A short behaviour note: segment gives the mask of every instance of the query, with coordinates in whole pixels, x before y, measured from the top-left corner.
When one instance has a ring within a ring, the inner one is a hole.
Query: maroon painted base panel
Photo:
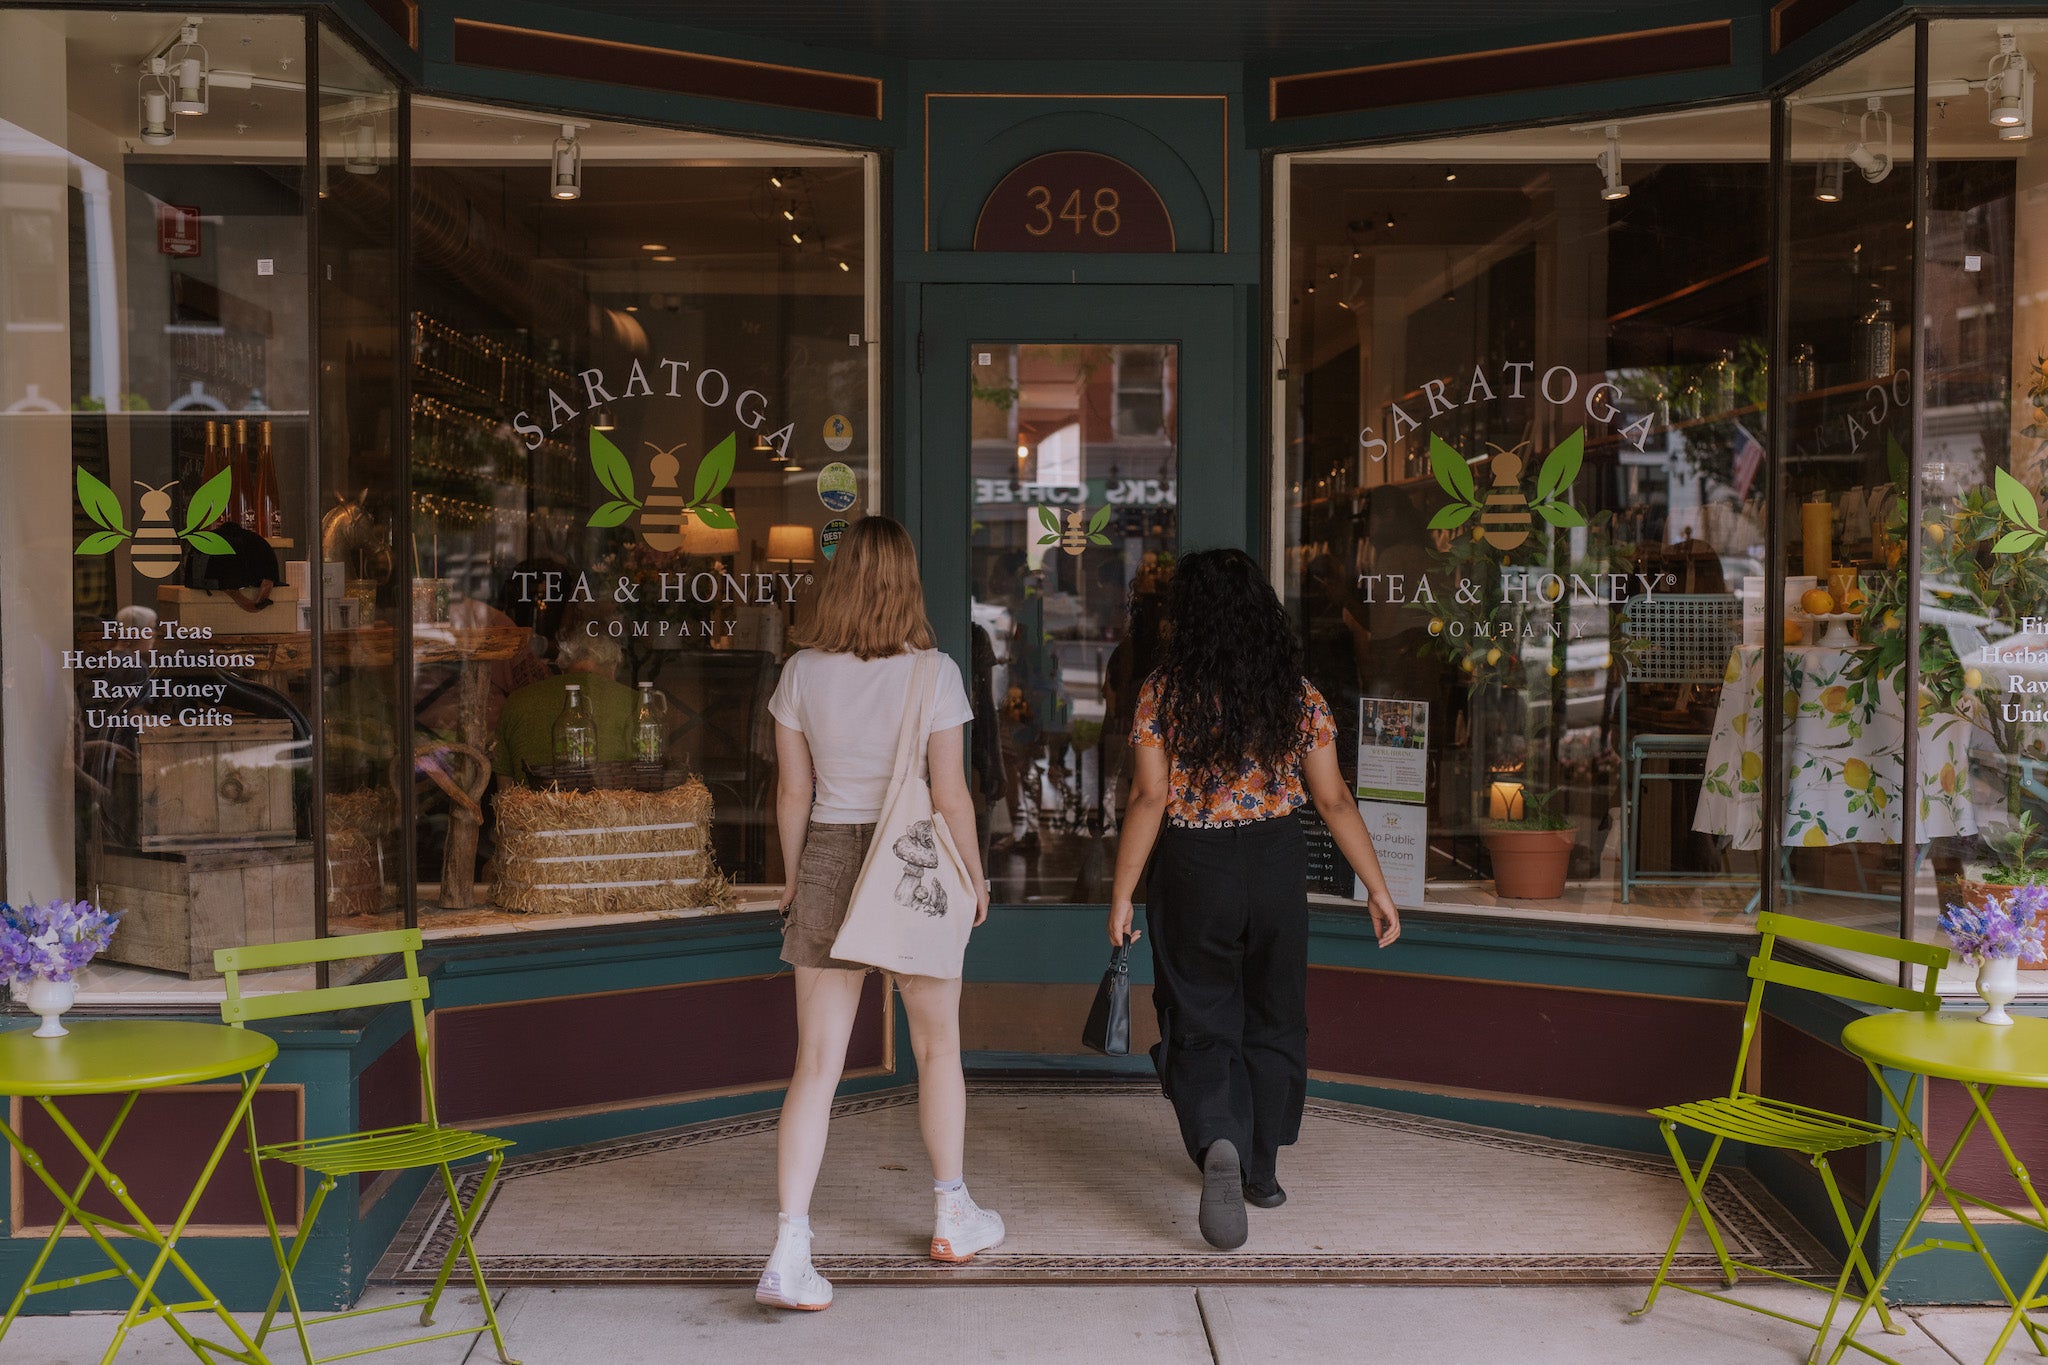
[[[434,1011],[436,1092],[444,1122],[470,1123],[736,1088],[775,1086],[793,1071],[796,1042],[793,975],[786,974],[587,996],[444,1008]],[[885,1064],[884,992],[880,975],[869,975],[847,1058],[849,1071]]]
[[[1726,1091],[1733,1072],[1739,1040],[1740,1004],[1602,993],[1538,986],[1330,968],[1310,968],[1310,1068],[1442,1088],[1461,1088],[1639,1109]]]
[[[159,1227],[174,1221],[239,1099],[239,1091],[179,1088],[143,1094],[105,1158],[105,1165],[124,1182],[131,1196]],[[231,1142],[192,1220],[196,1225],[264,1226],[246,1151],[246,1137],[239,1132]],[[50,1174],[67,1189],[75,1189],[87,1169],[82,1158],[35,1100],[22,1100],[23,1137],[42,1157]],[[267,1145],[301,1138],[299,1095],[294,1088],[263,1086],[254,1102],[259,1140]],[[59,1100],[59,1109],[85,1140],[97,1147],[119,1108],[121,1096],[84,1096]],[[23,1227],[50,1227],[61,1212],[55,1197],[32,1173],[16,1171],[23,1184]],[[268,1193],[281,1224],[297,1221],[296,1171],[272,1163],[264,1172]],[[125,1221],[129,1216],[98,1182],[81,1202],[88,1211]]]
[[[2014,1152],[2031,1173],[2048,1165],[2048,1091],[2024,1088],[2009,1088],[1999,1091],[1990,1102],[1991,1109]],[[2026,1208],[2026,1197],[2006,1165],[1996,1145],[1980,1124],[1950,1174],[1955,1187],[2011,1207]],[[1935,1080],[1928,1087],[1924,1132],[1930,1150],[1939,1158],[1944,1157],[1973,1112],[1969,1096],[1959,1083]]]

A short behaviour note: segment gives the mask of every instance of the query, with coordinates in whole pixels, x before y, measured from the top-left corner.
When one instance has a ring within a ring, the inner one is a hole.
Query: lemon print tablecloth
[[[1789,775],[1782,843],[1814,847],[1850,843],[1897,843],[1901,837],[1904,733],[1903,702],[1890,683],[1859,682],[1850,676],[1858,649],[1828,645],[1792,646],[1785,649],[1786,675],[1779,687],[1765,688],[1762,646],[1744,645],[1732,652],[1719,703],[1693,828],[1725,838],[1734,849],[1757,849],[1761,844],[1764,724],[1767,711],[1784,723]],[[1968,799],[1970,724],[1953,713],[1923,711],[1918,728],[1917,839],[1976,833],[1975,813]]]

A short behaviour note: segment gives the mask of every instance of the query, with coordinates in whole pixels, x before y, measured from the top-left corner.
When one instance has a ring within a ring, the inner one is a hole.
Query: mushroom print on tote
[[[906,907],[917,909],[935,918],[946,913],[947,899],[944,887],[930,875],[938,865],[938,855],[932,823],[927,820],[915,822],[894,844],[893,851],[903,864],[902,876],[895,893],[896,902]]]

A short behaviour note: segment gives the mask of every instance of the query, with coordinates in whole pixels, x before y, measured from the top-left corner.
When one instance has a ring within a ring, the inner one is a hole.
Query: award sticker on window
[[[817,476],[817,492],[822,503],[832,511],[842,513],[852,508],[857,500],[857,482],[855,472],[847,463],[833,462],[825,466]]]
[[[820,544],[824,557],[829,561],[835,554],[838,543],[849,528],[849,522],[842,518],[834,518],[826,523],[820,532]]]
[[[852,443],[854,431],[853,425],[845,415],[835,414],[826,420],[823,426],[823,442],[834,454],[846,451]]]

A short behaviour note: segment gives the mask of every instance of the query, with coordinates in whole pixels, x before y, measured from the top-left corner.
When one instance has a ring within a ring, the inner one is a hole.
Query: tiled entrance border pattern
[[[979,1081],[970,1088],[970,1180],[982,1201],[1009,1214],[1009,1243],[963,1267],[940,1266],[923,1256],[930,1206],[912,1090],[840,1101],[814,1213],[819,1270],[837,1282],[1130,1283],[1571,1283],[1648,1280],[1683,1202],[1681,1187],[1665,1159],[1356,1106],[1311,1100],[1300,1144],[1283,1153],[1282,1176],[1293,1196],[1285,1209],[1253,1213],[1253,1240],[1242,1253],[1214,1253],[1193,1232],[1195,1170],[1180,1151],[1170,1109],[1148,1082]],[[477,1243],[493,1284],[752,1283],[773,1233],[774,1113],[765,1113],[509,1160],[482,1222]],[[1715,1175],[1709,1199],[1734,1256],[1793,1275],[1828,1272],[1831,1258],[1744,1171]],[[438,1187],[415,1207],[376,1274],[386,1284],[430,1281],[453,1231]],[[1713,1254],[1694,1230],[1679,1255],[1680,1277],[1718,1280]],[[479,1175],[458,1179],[467,1200]]]

